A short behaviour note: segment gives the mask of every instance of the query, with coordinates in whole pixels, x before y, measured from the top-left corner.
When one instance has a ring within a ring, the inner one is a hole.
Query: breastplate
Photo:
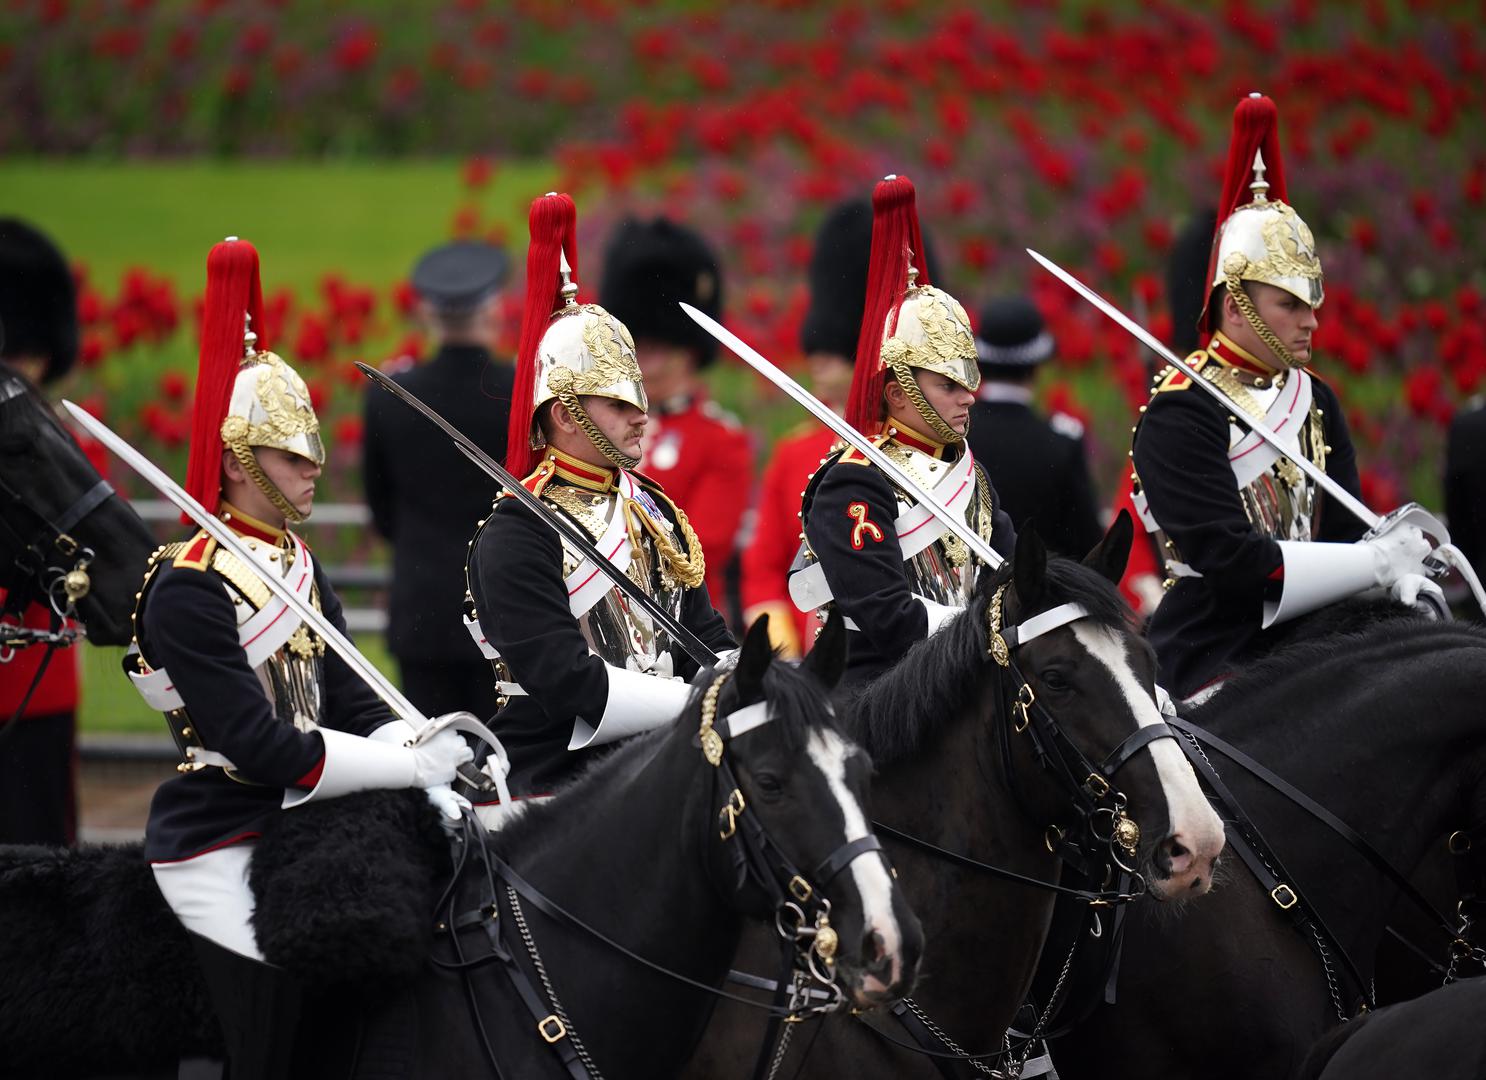
[[[951,533],[946,532],[926,547],[904,560],[910,591],[941,604],[965,607],[973,596],[974,572],[966,544]],[[891,441],[881,448],[924,489],[933,491],[952,464]],[[990,515],[987,511],[977,469],[976,476],[977,489],[972,498],[965,519],[985,541],[990,540]],[[917,504],[917,500],[895,487],[899,519]]]
[[[669,675],[671,636],[655,625],[653,618],[613,586],[584,611],[576,615],[579,627],[592,652],[611,665],[644,672],[658,670]],[[612,532],[615,516],[623,512],[624,499],[617,491],[599,495],[566,486],[552,486],[542,496],[575,519],[596,543]],[[625,575],[679,622],[684,591],[659,568],[659,558],[649,537],[641,533],[638,543],[628,544],[629,560]],[[566,580],[576,571],[583,557],[564,543],[563,574]]]

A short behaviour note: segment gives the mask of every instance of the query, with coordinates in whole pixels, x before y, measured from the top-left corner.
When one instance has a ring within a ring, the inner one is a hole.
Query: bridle
[[[481,1018],[468,972],[498,960],[544,1041],[552,1047],[573,1080],[599,1080],[601,1075],[551,985],[520,906],[523,899],[556,921],[579,930],[639,964],[696,989],[768,1012],[771,1021],[755,1075],[762,1076],[779,1026],[837,1010],[846,1000],[834,976],[839,937],[830,923],[831,904],[823,890],[858,857],[874,852],[887,859],[874,835],[842,843],[806,876],[783,850],[749,806],[726,753],[727,742],[772,720],[766,700],[718,717],[718,698],[731,672],[721,672],[702,694],[700,727],[693,741],[712,770],[712,805],[720,806],[714,818],[702,814],[704,851],[717,842],[726,847],[728,873],[720,874],[708,858],[708,876],[719,895],[739,910],[769,909],[784,952],[784,970],[773,1002],[769,1005],[707,985],[641,956],[572,913],[535,888],[489,846],[487,832],[468,815],[454,839],[454,871],[437,907],[435,931],[449,937],[456,960],[433,959],[438,967],[463,973],[474,1024],[496,1078],[504,1076]],[[457,910],[457,886],[471,861],[484,869],[488,899],[474,910]],[[460,940],[461,932],[483,929],[490,951],[466,959]],[[546,993],[539,992],[521,959],[523,953]]]
[[[1049,774],[1071,802],[1080,827],[1046,826],[1043,839],[1048,849],[1085,874],[1093,873],[1092,859],[1104,854],[1112,865],[1135,879],[1138,896],[1144,892],[1144,882],[1134,866],[1140,839],[1139,826],[1126,814],[1127,797],[1115,787],[1115,776],[1140,751],[1159,739],[1177,737],[1166,722],[1139,726],[1096,765],[1074,744],[1057,720],[1041,705],[1031,685],[1016,663],[1014,649],[1088,615],[1082,604],[1065,603],[1023,620],[1019,625],[1002,626],[1005,583],[997,589],[987,610],[987,652],[995,662],[992,675],[1002,718],[998,731],[1007,782],[1026,815],[1033,813],[1024,795],[1012,754],[1014,736],[1025,735],[1031,740],[1034,757],[1043,771]]]
[[[55,520],[37,511],[13,485],[0,476],[0,536],[13,554],[4,602],[0,604],[0,665],[12,661],[19,649],[39,644],[48,648],[16,712],[0,731],[0,738],[25,711],[57,648],[71,646],[84,632],[71,621],[77,617],[76,606],[91,590],[88,568],[95,557],[94,550],[79,543],[70,532],[115,493],[111,485],[101,479],[78,498]],[[29,393],[23,381],[15,375],[0,379],[0,406]],[[25,610],[34,602],[44,602],[49,611],[49,625],[46,629],[23,626]]]
[[[1096,765],[1078,748],[1042,704],[1014,658],[1016,648],[1090,615],[1082,604],[1064,603],[1009,625],[1004,620],[1005,583],[994,591],[986,614],[986,652],[992,664],[993,691],[998,707],[998,740],[1007,784],[1024,817],[1040,825],[1024,791],[1014,759],[1014,740],[1025,735],[1031,742],[1034,759],[1070,801],[1078,823],[1073,828],[1052,823],[1044,827],[1045,847],[1087,877],[1105,884],[1100,890],[1084,890],[1025,876],[939,847],[875,821],[873,829],[945,860],[1007,880],[1077,899],[1089,906],[1095,937],[1103,935],[1097,908],[1115,907],[1113,934],[1120,934],[1124,905],[1145,895],[1146,883],[1135,867],[1141,830],[1126,812],[1127,798],[1115,785],[1116,774],[1138,753],[1159,739],[1176,739],[1176,733],[1166,722],[1139,726]],[[1054,1014],[1074,956],[1070,949],[1058,987],[1025,1040],[1020,1061],[1012,1054],[1009,1036],[998,1050],[972,1054],[961,1049],[911,1000],[900,1001],[891,1011],[914,1040],[908,1044],[869,1024],[867,1028],[884,1041],[931,1059],[943,1075],[952,1076],[952,1064],[968,1065],[988,1075],[1019,1076],[1027,1053],[1046,1035],[1045,1024]],[[988,1060],[1004,1060],[1003,1071],[990,1068]]]

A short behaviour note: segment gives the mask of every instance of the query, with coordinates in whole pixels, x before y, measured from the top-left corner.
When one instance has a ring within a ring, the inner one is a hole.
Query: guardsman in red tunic
[[[974,338],[964,309],[952,296],[925,283],[926,266],[912,183],[894,175],[876,185],[868,283],[847,420],[1005,558],[1014,550],[1015,533],[988,480],[964,442],[979,376]],[[789,592],[802,609],[838,605],[851,631],[847,683],[860,684],[898,662],[907,650],[967,606],[980,562],[942,522],[854,448],[831,455],[812,478],[803,499],[804,565],[791,576]]]
[[[651,403],[639,470],[666,490],[670,498],[686,508],[707,560],[706,586],[714,607],[727,610],[725,581],[752,486],[753,448],[749,435],[737,420],[709,399],[701,373],[717,358],[717,342],[682,311],[677,302],[684,301],[718,319],[722,314],[722,282],[716,257],[700,235],[662,216],[648,223],[630,219],[620,224],[607,247],[599,303],[630,330]]]
[[[38,682],[36,678],[46,647],[18,650],[0,669],[0,844],[15,843],[64,845],[76,840],[77,811],[75,738],[78,697],[77,649],[56,649]],[[20,220],[0,219],[0,361],[38,387],[62,378],[74,364],[79,350],[74,279],[62,254],[47,236]],[[51,626],[51,611],[38,602],[26,608],[21,625],[42,629]],[[31,692],[13,731],[4,727]]]
[[[245,322],[260,323],[261,298],[257,253],[250,244],[231,237],[211,249],[186,490],[240,536],[247,551],[240,558],[203,531],[157,551],[150,563],[135,618],[136,639],[125,659],[126,673],[149,704],[163,712],[184,758],[177,776],[159,786],[150,808],[144,848],[162,895],[189,933],[223,1031],[232,1079],[289,1076],[298,1012],[298,992],[282,970],[263,961],[253,924],[254,898],[248,883],[254,848],[267,818],[307,803],[374,788],[432,788],[449,783],[472,752],[452,730],[444,730],[416,748],[403,745],[412,733],[295,612],[268,590],[262,576],[274,574],[345,633],[341,605],[322,569],[290,526],[308,517],[325,454],[304,380],[277,355],[256,348],[256,334],[244,333]]]

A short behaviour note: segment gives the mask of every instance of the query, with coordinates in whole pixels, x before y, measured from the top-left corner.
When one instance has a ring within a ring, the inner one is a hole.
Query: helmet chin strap
[[[1307,362],[1295,358],[1275,333],[1260,316],[1252,299],[1242,285],[1242,281],[1237,275],[1229,274],[1225,277],[1225,289],[1258,337],[1271,351],[1277,360],[1287,369],[1297,369],[1305,367]]]
[[[251,447],[234,441],[227,446],[255,485],[284,517],[287,524],[298,524],[306,520],[306,515],[299,511],[263,471]]]
[[[911,366],[901,362],[890,362],[888,366],[908,399],[922,418],[929,426],[934,435],[947,444],[958,444],[964,442],[964,435],[947,423],[941,415],[927,399],[913,376]]]
[[[578,400],[578,396],[570,391],[558,391],[557,399],[594,446],[604,457],[617,467],[623,469],[633,469],[639,464],[640,458],[624,453],[599,429]]]

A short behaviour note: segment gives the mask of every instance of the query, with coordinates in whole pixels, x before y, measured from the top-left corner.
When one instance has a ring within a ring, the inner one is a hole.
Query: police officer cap
[[[72,274],[60,250],[45,234],[17,218],[0,218],[0,323],[5,327],[1,357],[37,356],[47,360],[43,383],[62,377],[77,360],[79,341],[76,292]]]
[[[647,222],[629,218],[619,224],[606,249],[598,303],[620,320],[637,340],[647,339],[692,349],[701,367],[710,363],[717,355],[717,342],[678,307],[681,300],[718,319],[723,306],[721,273],[714,251],[698,233],[663,216]]]
[[[443,245],[428,252],[418,261],[412,273],[411,284],[420,296],[441,312],[470,311],[505,283],[509,270],[509,259],[502,249],[481,241],[460,241]]]
[[[983,366],[1031,367],[1047,360],[1054,352],[1054,342],[1040,313],[1032,302],[1023,296],[994,298],[983,309],[976,338],[977,360]]]

